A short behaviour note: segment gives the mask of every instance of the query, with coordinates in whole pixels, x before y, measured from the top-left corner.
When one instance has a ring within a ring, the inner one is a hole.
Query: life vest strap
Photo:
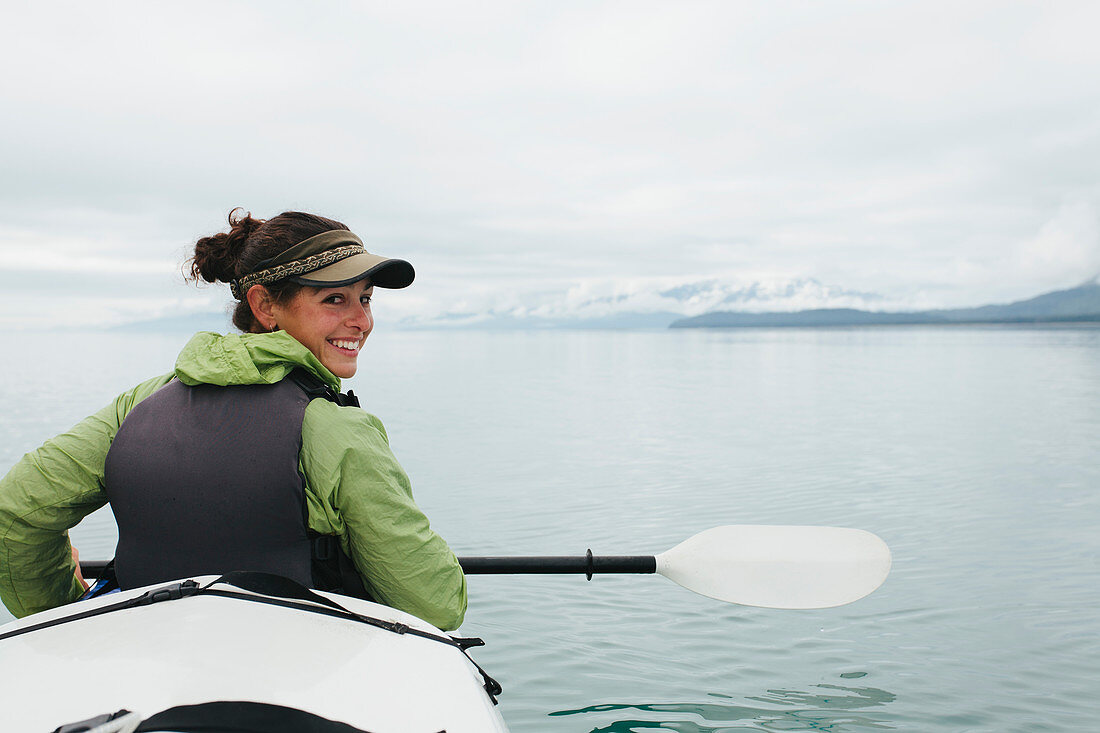
[[[298,366],[287,376],[308,394],[311,399],[316,398],[326,399],[342,407],[348,406],[355,407],[360,407],[360,402],[350,389],[346,394],[335,391],[332,387],[312,373]]]

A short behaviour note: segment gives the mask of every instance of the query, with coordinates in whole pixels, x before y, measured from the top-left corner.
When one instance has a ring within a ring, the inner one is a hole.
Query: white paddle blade
[[[697,593],[723,601],[751,606],[788,609],[828,608],[849,603],[865,596],[880,586],[888,575],[891,565],[890,549],[879,537],[863,530],[831,527],[796,526],[731,525],[709,529],[694,536],[656,557],[658,573]]]

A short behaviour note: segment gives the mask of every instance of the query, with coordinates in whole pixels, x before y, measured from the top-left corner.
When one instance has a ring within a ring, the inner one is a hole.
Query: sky
[[[1080,284],[1100,273],[1100,2],[565,2],[390,3],[276,2],[109,3],[41,2],[7,7],[0,41],[0,327],[42,329],[96,326],[226,308],[229,288],[189,286],[179,273],[196,239],[226,228],[226,215],[238,205],[263,218],[288,210],[311,211],[343,221],[376,252],[413,261],[418,279],[410,289],[375,297],[377,316],[406,324],[471,323],[490,316],[592,317],[620,310],[699,313],[728,303],[755,311],[843,305],[876,309],[956,307],[1014,300]]]

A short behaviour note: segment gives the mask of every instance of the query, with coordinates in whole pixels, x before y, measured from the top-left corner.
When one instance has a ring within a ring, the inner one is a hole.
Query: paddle
[[[589,549],[586,556],[459,557],[465,574],[547,574],[580,573],[589,576],[601,573],[657,573],[701,595],[736,604],[781,609],[827,608],[846,604],[868,595],[883,583],[891,567],[891,554],[885,543],[875,535],[862,530],[831,527],[801,526],[728,525],[705,530],[657,556],[594,556]],[[107,563],[93,561],[80,563],[85,578],[99,577]]]

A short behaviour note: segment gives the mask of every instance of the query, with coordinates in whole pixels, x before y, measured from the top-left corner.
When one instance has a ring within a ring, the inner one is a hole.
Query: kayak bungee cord
[[[459,637],[443,634],[436,634],[411,627],[406,624],[381,619],[354,612],[290,579],[277,575],[252,571],[235,571],[222,576],[200,589],[197,594],[219,596],[279,606],[351,620],[401,635],[414,636],[446,644],[459,650],[481,674],[484,682],[483,687],[494,704],[498,702],[497,697],[502,691],[501,685],[486,672],[468,653],[469,648],[485,645],[484,640],[474,637]],[[251,593],[243,593],[213,588],[217,584],[233,585]],[[294,599],[321,606],[303,604]]]
[[[400,635],[418,637],[452,646],[460,651],[482,676],[484,690],[495,705],[503,688],[469,654],[467,649],[485,644],[482,639],[474,637],[457,637],[429,632],[394,621],[389,621],[354,612],[335,602],[310,590],[298,583],[282,576],[252,571],[236,571],[222,575],[204,586],[191,579],[150,590],[139,596],[112,604],[16,629],[0,635],[0,641],[32,632],[114,612],[157,603],[200,595],[217,596],[277,606],[335,617],[364,624]],[[234,586],[248,592],[244,593],[212,587],[219,584]]]
[[[187,580],[182,582],[148,591],[140,596],[75,614],[46,621],[13,630],[0,635],[0,641],[32,632],[106,614],[112,612],[169,600],[173,600],[194,595],[202,589],[194,580]]]

